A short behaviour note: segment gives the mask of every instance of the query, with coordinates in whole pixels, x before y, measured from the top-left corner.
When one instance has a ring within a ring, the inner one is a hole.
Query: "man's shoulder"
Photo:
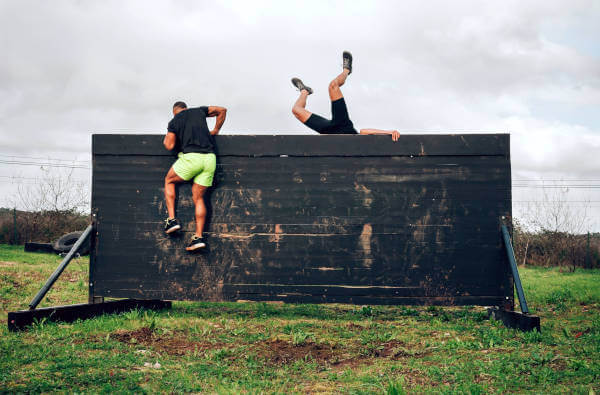
[[[198,106],[200,107],[191,108],[187,110],[189,111],[195,115],[198,114],[208,114],[208,106]]]
[[[169,123],[169,127],[175,128],[178,126],[183,127],[188,122],[194,122],[194,120],[202,118],[206,118],[208,115],[208,106],[202,106],[201,107],[189,108],[184,111],[182,111],[175,115]]]
[[[185,111],[183,111],[188,113],[186,117],[186,120],[190,120],[191,121],[196,119],[205,118],[208,116],[208,109],[205,105],[201,107],[189,108],[189,109]]]
[[[177,122],[185,118],[186,116],[186,114],[185,114],[187,110],[185,111],[181,111],[172,118],[171,122]]]
[[[183,121],[183,114],[184,110],[176,115],[169,121],[168,126],[168,131],[171,132],[176,132],[180,127]]]

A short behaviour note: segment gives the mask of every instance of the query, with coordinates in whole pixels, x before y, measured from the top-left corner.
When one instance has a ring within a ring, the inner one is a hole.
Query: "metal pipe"
[[[46,294],[50,289],[72,259],[81,246],[91,233],[93,226],[89,225],[64,258],[62,262],[50,277],[34,298],[29,305],[29,308],[32,310],[36,308]]]
[[[505,225],[501,226],[502,230],[503,238],[506,250],[511,268],[513,276],[514,282],[517,292],[518,297],[522,312],[528,315],[529,311],[522,286],[519,275],[514,253],[507,226]]]

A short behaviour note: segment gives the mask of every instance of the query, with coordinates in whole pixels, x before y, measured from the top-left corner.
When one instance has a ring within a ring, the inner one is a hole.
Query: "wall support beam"
[[[8,329],[12,331],[24,330],[28,327],[36,322],[43,322],[41,321],[54,322],[58,321],[65,322],[72,322],[81,319],[87,319],[106,314],[120,313],[136,309],[147,309],[158,310],[171,308],[171,301],[126,299],[93,304],[80,304],[61,306],[57,306],[32,310],[22,310],[8,313]]]
[[[540,317],[538,316],[512,311],[502,309],[497,307],[488,308],[488,318],[492,318],[503,322],[504,325],[510,328],[517,329],[524,331],[531,331],[536,330],[541,333],[540,322]]]
[[[36,295],[29,305],[29,309],[35,309],[41,301],[70,262],[77,252],[81,246],[89,236],[92,230],[92,225],[89,225],[83,233],[75,243],[69,252],[65,257],[59,266]]]
[[[507,226],[503,224],[502,227],[502,231],[504,243],[509,262],[511,268],[515,286],[517,293],[521,309],[524,314],[528,314],[529,312],[526,300],[521,282],[511,241]]]

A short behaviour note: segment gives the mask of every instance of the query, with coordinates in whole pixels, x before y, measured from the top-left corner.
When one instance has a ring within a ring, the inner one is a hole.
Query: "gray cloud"
[[[299,75],[317,91],[309,99],[308,109],[329,116],[327,84],[340,70],[342,49],[353,50],[356,69],[343,89],[356,126],[390,128],[412,133],[482,131],[512,133],[513,173],[539,177],[583,178],[598,172],[600,143],[600,49],[598,45],[600,6],[595,1],[511,1],[499,3],[471,1],[391,2],[307,1],[303,2],[245,1],[202,2],[190,1],[102,1],[26,1],[0,3],[0,43],[4,54],[0,67],[0,113],[1,153],[59,156],[66,158],[89,158],[91,132],[164,133],[172,102],[181,98],[192,105],[213,104],[230,108],[223,133],[312,133],[292,117],[290,110],[296,94],[288,79]],[[22,170],[3,166],[1,174]]]

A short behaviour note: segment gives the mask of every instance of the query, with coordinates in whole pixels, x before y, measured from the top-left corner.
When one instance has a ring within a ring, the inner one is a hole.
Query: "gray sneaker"
[[[343,68],[349,70],[349,74],[353,73],[352,72],[352,60],[353,62],[352,54],[348,51],[344,51],[343,54]]]
[[[307,86],[298,78],[294,77],[291,81],[294,86],[300,91],[305,90],[309,93],[309,95],[313,93],[313,89]]]

